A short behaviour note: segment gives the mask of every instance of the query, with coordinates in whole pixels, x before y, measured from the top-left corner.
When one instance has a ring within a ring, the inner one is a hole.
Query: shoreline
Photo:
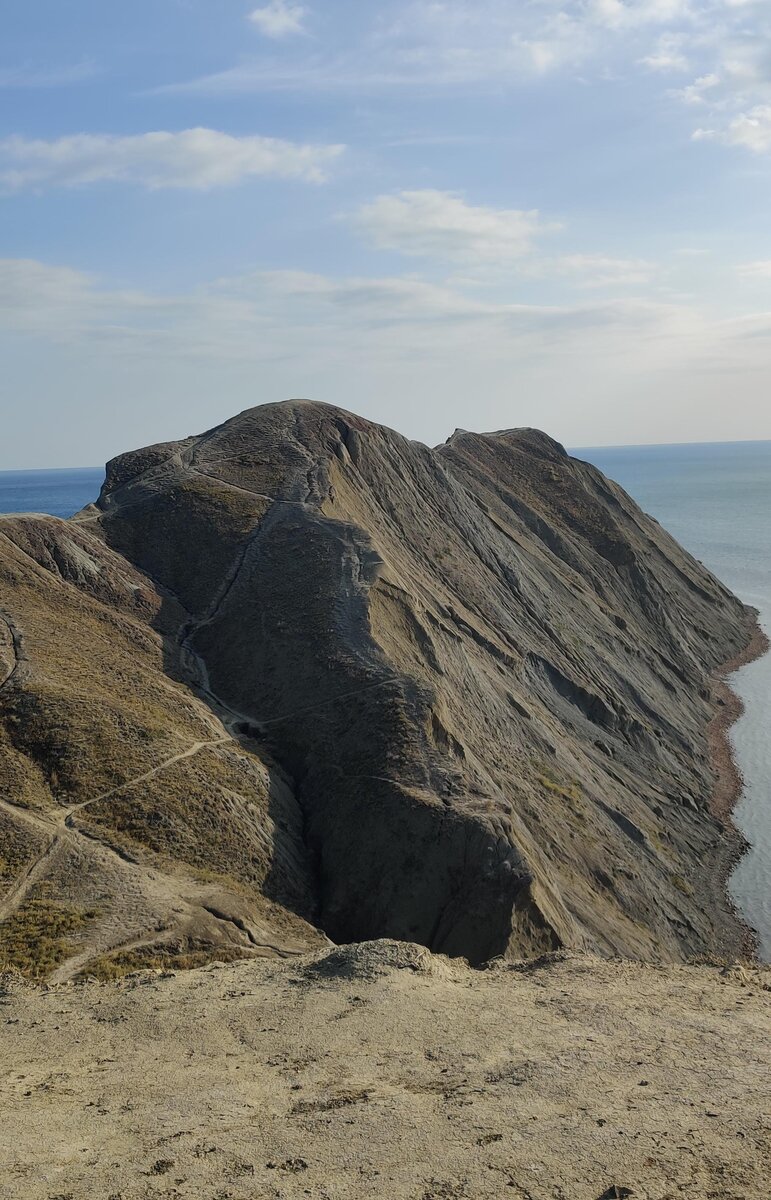
[[[721,825],[723,837],[719,850],[718,875],[725,906],[735,919],[741,932],[737,953],[742,958],[758,963],[758,935],[738,910],[728,890],[728,882],[737,864],[752,846],[734,821],[734,813],[744,788],[744,777],[735,755],[729,732],[745,712],[745,704],[728,682],[729,677],[745,666],[763,657],[771,647],[771,642],[760,624],[758,610],[747,605],[749,637],[744,649],[716,669],[712,676],[712,694],[716,710],[707,727],[708,757],[715,778],[708,811]]]

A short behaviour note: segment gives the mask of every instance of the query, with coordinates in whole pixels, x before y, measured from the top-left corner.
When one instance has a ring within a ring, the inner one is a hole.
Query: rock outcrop
[[[435,451],[333,407],[297,401],[251,409],[204,435],[122,456],[110,463],[98,503],[69,521],[26,517],[0,522],[0,743],[8,893],[0,908],[4,926],[37,902],[79,912],[51,952],[62,976],[84,967],[106,969],[154,954],[288,953],[317,944],[392,937],[479,964],[497,956],[531,956],[563,946],[604,954],[676,961],[737,948],[742,933],[722,894],[722,829],[709,810],[713,783],[705,731],[715,709],[710,676],[748,642],[752,614],[616,486],[542,433],[524,430],[482,435],[459,432]],[[116,877],[86,888],[73,863],[106,854]],[[132,921],[120,932],[125,888],[139,892]]]

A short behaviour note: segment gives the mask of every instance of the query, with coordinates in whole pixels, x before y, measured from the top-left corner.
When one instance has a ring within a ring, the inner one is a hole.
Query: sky
[[[123,450],[198,433],[252,405],[298,396],[334,403],[434,445],[460,427],[484,431],[532,424],[572,446],[771,438],[771,16],[770,0],[399,0],[67,0],[6,0],[0,46],[0,469],[98,464]]]

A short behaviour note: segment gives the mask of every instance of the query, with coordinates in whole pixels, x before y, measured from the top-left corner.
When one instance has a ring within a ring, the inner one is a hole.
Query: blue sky
[[[0,347],[3,359],[1,468],[91,464],[134,446],[200,431],[249,405],[300,395],[337,403],[435,444],[457,427],[485,429],[537,424],[570,445],[771,438],[771,5],[765,0],[385,0],[381,3],[323,0],[134,0],[129,6],[93,0],[12,0],[5,8],[0,60]]]

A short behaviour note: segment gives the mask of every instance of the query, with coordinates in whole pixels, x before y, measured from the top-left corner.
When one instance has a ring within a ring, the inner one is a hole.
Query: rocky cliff
[[[742,934],[722,895],[726,842],[709,806],[713,785],[705,732],[715,709],[710,677],[749,640],[751,614],[614,484],[538,431],[456,435],[435,451],[333,407],[296,401],[252,409],[204,435],[120,456],[110,464],[98,503],[68,522],[32,517],[0,521],[0,761],[6,895],[0,902],[0,950],[48,936],[31,969],[111,971],[160,955],[191,963],[216,954],[290,953],[320,943],[392,937],[479,962],[567,947],[652,960],[735,951]]]

